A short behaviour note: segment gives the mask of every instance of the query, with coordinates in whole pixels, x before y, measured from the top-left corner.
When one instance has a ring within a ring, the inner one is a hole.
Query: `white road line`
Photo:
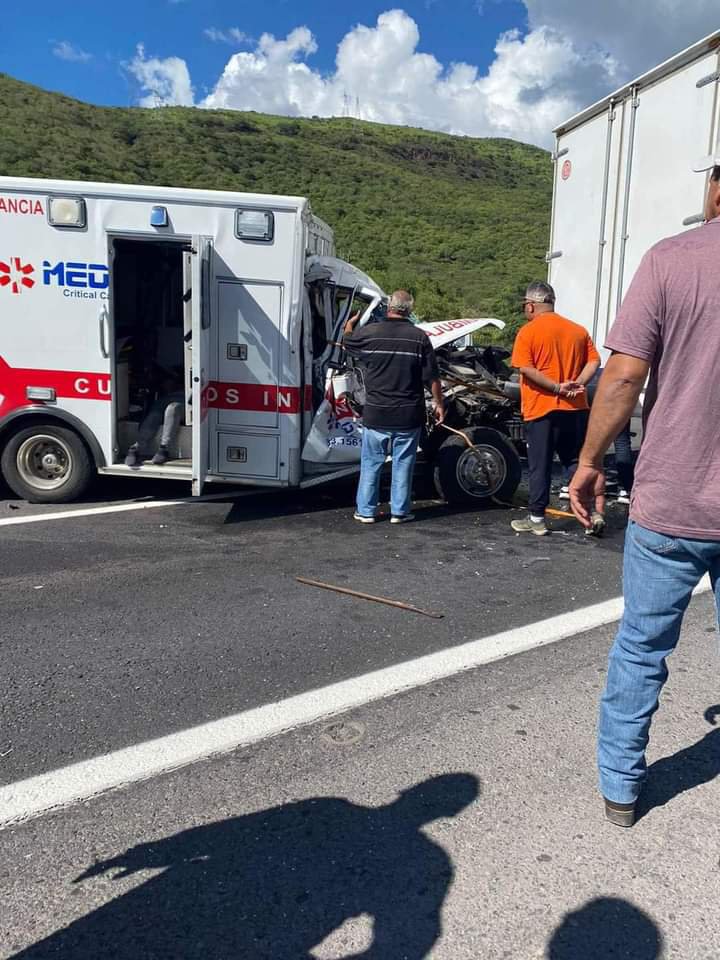
[[[0,789],[0,827],[30,819],[46,812],[88,799],[110,790],[148,779],[209,757],[227,752],[353,709],[374,701],[454,675],[484,664],[555,642],[618,620],[622,613],[622,597],[604,602],[480,639],[253,709],[8,785]],[[695,593],[704,593],[711,588],[704,580]]]
[[[243,491],[219,493],[197,497],[178,498],[169,500],[151,500],[66,511],[0,519],[0,526],[8,526],[99,515],[126,512],[202,502],[262,495],[274,491],[258,489],[251,489]]]

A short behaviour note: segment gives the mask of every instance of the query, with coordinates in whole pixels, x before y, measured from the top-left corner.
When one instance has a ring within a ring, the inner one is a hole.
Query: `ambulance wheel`
[[[8,485],[15,494],[31,503],[62,503],[72,501],[80,497],[90,484],[95,472],[90,453],[81,438],[73,430],[48,422],[22,428],[8,440],[3,450],[0,465],[4,477]]]
[[[471,427],[464,431],[473,445],[469,447],[461,436],[451,435],[442,443],[435,457],[434,480],[438,494],[450,504],[473,504],[479,506],[490,503],[494,498],[506,502],[511,501],[520,482],[522,471],[520,459],[512,443],[505,435],[494,429],[485,427]]]

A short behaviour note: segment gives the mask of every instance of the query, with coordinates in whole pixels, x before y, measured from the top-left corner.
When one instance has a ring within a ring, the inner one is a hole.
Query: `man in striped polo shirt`
[[[380,479],[386,456],[392,454],[391,523],[403,523],[414,519],[411,509],[412,478],[421,431],[426,419],[424,387],[428,386],[432,392],[435,416],[439,423],[444,419],[444,405],[436,358],[428,336],[409,321],[415,303],[408,291],[398,290],[390,298],[385,319],[355,330],[359,315],[350,318],[345,327],[344,345],[348,355],[356,360],[364,380],[366,399],[364,407],[361,470],[354,518],[363,523],[374,523],[377,519]]]

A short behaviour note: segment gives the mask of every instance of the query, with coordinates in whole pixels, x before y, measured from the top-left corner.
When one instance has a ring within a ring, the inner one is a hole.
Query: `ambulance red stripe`
[[[112,395],[110,374],[91,372],[69,371],[11,367],[0,355],[0,417],[28,404],[26,392],[28,387],[46,387],[54,389],[58,398],[97,400],[110,400]],[[310,409],[312,402],[312,389],[308,385],[304,388],[277,385],[211,381],[207,389],[207,399],[209,408],[253,412],[266,412],[286,414],[299,414],[303,409]]]

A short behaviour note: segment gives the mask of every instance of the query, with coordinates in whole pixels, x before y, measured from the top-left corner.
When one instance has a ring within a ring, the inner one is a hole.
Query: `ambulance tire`
[[[0,470],[7,484],[16,495],[31,503],[64,503],[76,500],[85,492],[95,476],[95,467],[90,453],[81,437],[72,429],[47,421],[23,428],[11,436],[3,448],[0,460]]]
[[[434,480],[438,494],[450,504],[484,506],[499,501],[506,503],[511,502],[521,480],[522,468],[519,456],[512,442],[502,433],[490,427],[471,427],[464,430],[474,447],[469,447],[461,436],[451,435],[442,443],[435,457]]]

